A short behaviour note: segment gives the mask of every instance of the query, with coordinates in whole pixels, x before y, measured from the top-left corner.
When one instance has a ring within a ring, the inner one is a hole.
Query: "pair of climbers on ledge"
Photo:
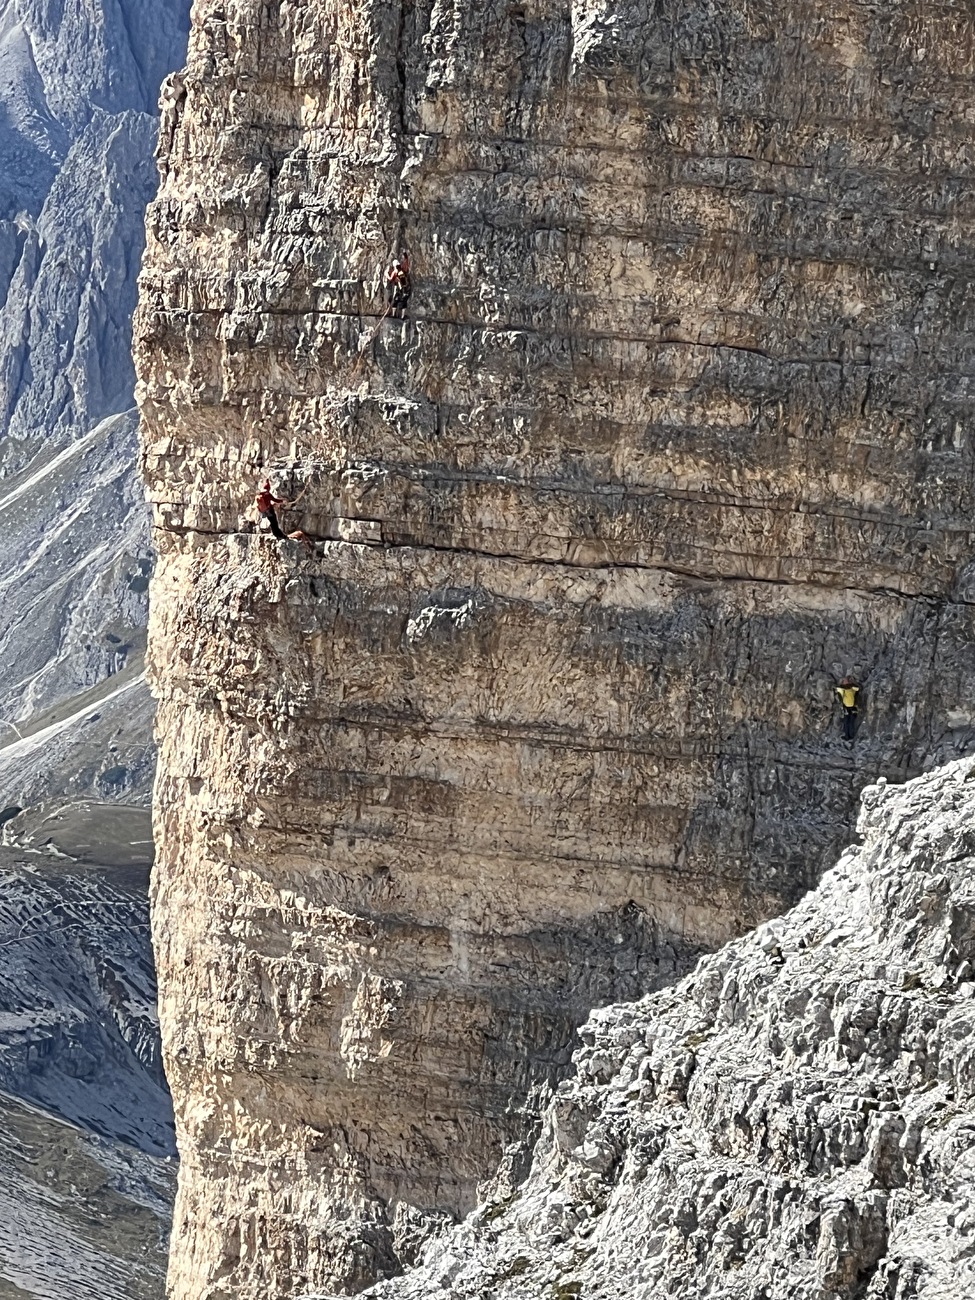
[[[845,739],[853,741],[856,733],[858,714],[857,698],[861,687],[850,677],[845,677],[835,688],[843,708],[843,734]]]

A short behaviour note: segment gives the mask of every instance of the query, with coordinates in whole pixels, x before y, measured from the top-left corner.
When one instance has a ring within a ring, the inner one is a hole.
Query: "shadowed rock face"
[[[424,1268],[369,1293],[384,1300],[526,1300],[579,1295],[601,1300],[659,1295],[679,1300],[794,1300],[967,1300],[975,1286],[971,1246],[975,1191],[971,1133],[975,1118],[974,857],[975,767],[963,760],[899,789],[867,788],[859,825],[863,838],[796,909],[702,961],[688,979],[637,1004],[603,1009],[583,1028],[573,1078],[561,1087],[548,1109],[530,1175],[514,1196],[491,1198],[463,1227],[431,1247]]]
[[[171,1281],[178,1300],[294,1296],[309,1288],[354,1288],[410,1258],[425,1223],[468,1208],[506,1143],[524,1135],[523,1098],[563,1071],[582,1008],[672,979],[702,946],[715,946],[798,898],[848,837],[857,795],[868,776],[904,777],[971,744],[974,706],[971,384],[971,16],[920,5],[530,3],[200,2],[185,75],[172,82],[163,116],[161,196],[151,210],[137,343],[147,471],[160,553],[151,636],[162,748],[156,917],[164,1029],[185,1162]],[[248,513],[259,476],[296,501],[287,522],[325,540],[314,554],[256,533]],[[406,320],[384,315],[383,275],[391,256],[409,247],[415,290]],[[833,684],[847,672],[864,682],[861,730],[852,746],[840,738]]]

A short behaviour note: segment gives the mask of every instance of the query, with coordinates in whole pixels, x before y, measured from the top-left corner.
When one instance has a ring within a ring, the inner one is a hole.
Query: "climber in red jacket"
[[[289,504],[284,498],[275,497],[271,490],[270,480],[267,479],[256,496],[256,503],[258,511],[261,517],[267,520],[272,534],[276,539],[285,540],[285,535],[280,527],[275,508]]]

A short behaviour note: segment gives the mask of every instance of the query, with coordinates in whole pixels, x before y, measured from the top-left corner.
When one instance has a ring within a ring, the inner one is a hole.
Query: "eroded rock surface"
[[[970,745],[975,708],[971,431],[971,14],[942,6],[743,3],[352,3],[198,0],[186,73],[168,83],[162,135],[162,192],[151,212],[137,341],[147,471],[160,553],[151,636],[161,744],[155,924],[166,1044],[185,1160],[171,1275],[176,1300],[237,1300],[357,1286],[412,1259],[426,1225],[467,1209],[507,1144],[526,1136],[525,1099],[563,1072],[582,1009],[674,979],[693,958],[795,901],[845,843],[865,779],[907,776]],[[295,504],[287,523],[323,540],[313,555],[254,531],[253,492],[265,472]],[[384,314],[383,271],[408,246],[416,288],[405,320]],[[862,727],[852,747],[840,739],[833,686],[847,672],[864,681]]]
[[[972,1244],[975,1225],[975,1055],[975,764],[964,760],[901,788],[868,787],[858,828],[863,838],[796,909],[702,961],[681,984],[634,1004],[600,1010],[584,1028],[574,1078],[562,1086],[549,1106],[530,1177],[512,1198],[491,1201],[450,1237],[430,1248],[424,1268],[369,1293],[385,1300],[535,1300],[574,1296],[603,1300],[658,1296],[692,1300],[967,1300],[975,1290]]]

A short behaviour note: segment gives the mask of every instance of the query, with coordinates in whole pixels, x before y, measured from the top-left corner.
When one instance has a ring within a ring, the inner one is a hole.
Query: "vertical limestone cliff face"
[[[932,5],[528,0],[523,3],[197,0],[187,71],[168,87],[161,144],[162,193],[151,211],[137,338],[146,469],[160,554],[149,643],[160,710],[155,921],[163,1028],[184,1161],[170,1276],[177,1300],[245,1300],[357,1287],[410,1261],[430,1223],[473,1206],[477,1184],[526,1130],[532,1090],[565,1072],[574,1028],[588,1008],[671,980],[693,957],[795,900],[848,835],[858,789],[873,776],[903,777],[969,746],[975,721],[971,390],[973,381],[971,15]],[[313,553],[255,531],[249,506],[264,473],[297,504],[287,519],[322,541]],[[852,746],[839,738],[832,684],[846,672],[865,681],[863,726]],[[383,271],[407,247],[416,283],[407,320],[384,316]]]

